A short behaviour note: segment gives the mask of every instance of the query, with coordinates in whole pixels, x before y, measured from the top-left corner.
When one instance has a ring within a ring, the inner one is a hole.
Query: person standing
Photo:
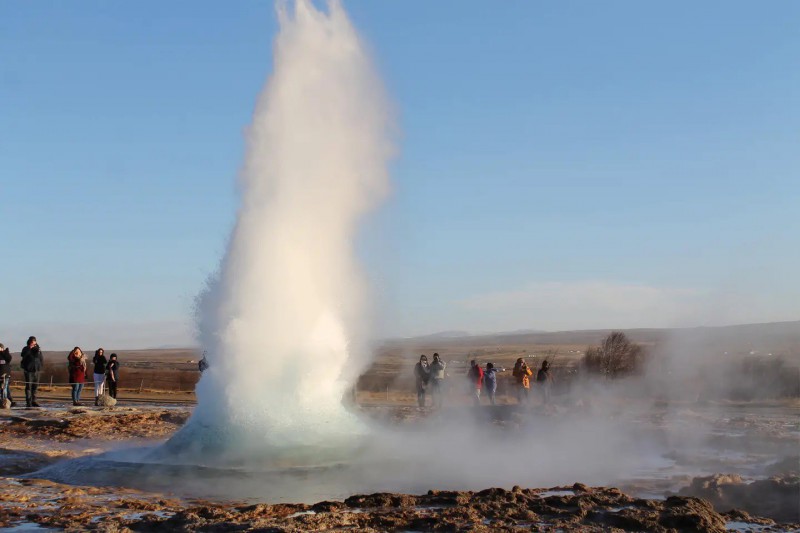
[[[72,388],[72,398],[73,406],[80,406],[80,396],[85,383],[87,370],[87,359],[81,348],[76,346],[68,355],[69,380]]]
[[[30,336],[25,346],[21,352],[21,366],[24,371],[26,403],[26,407],[41,407],[36,401],[36,396],[38,389],[40,374],[44,364],[42,352],[35,336]]]
[[[484,389],[489,399],[491,405],[496,405],[497,376],[496,377],[497,370],[491,362],[486,364],[486,368],[484,372]]]
[[[526,363],[523,358],[519,357],[516,362],[512,374],[516,382],[517,398],[519,404],[527,404],[529,399],[530,379],[533,373]]]
[[[0,342],[0,408],[3,408],[6,400],[8,400],[10,408],[11,400],[8,394],[9,384],[10,386],[11,366],[11,355],[9,349]]]
[[[540,384],[543,397],[543,404],[546,405],[550,403],[550,392],[553,379],[550,367],[550,363],[546,360],[544,360],[538,372],[536,381]]]
[[[474,404],[480,407],[480,399],[482,387],[483,386],[484,374],[483,370],[474,359],[473,361],[472,359],[470,368],[468,372],[468,377],[470,384],[470,392],[473,397]]]
[[[420,357],[419,362],[415,364],[414,371],[416,382],[418,405],[419,408],[424,408],[426,404],[426,389],[427,389],[430,376],[430,368],[428,363],[427,356],[423,354]]]
[[[432,403],[436,407],[442,407],[443,403],[443,388],[445,376],[446,363],[441,360],[438,353],[434,353],[432,362],[430,365],[430,376],[429,381],[431,388]]]
[[[99,401],[104,392],[105,376],[107,361],[106,357],[104,355],[104,349],[101,347],[96,350],[93,360],[94,367],[93,370],[93,375],[95,398],[95,406],[99,406]]]
[[[116,353],[111,353],[106,369],[106,376],[108,391],[110,396],[115,399],[117,398],[117,391],[119,372],[118,374],[119,365],[117,355]]]

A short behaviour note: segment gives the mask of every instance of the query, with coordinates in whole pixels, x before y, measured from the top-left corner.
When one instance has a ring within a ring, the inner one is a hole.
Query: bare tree
[[[609,378],[614,378],[638,372],[641,368],[644,355],[644,351],[640,345],[631,342],[623,332],[616,331],[609,334],[598,347],[591,347],[587,350],[583,360],[584,366],[589,373],[601,374]]]

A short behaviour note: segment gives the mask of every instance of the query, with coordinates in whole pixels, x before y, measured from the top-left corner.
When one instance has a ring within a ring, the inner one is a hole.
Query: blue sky
[[[800,318],[800,215],[800,2],[606,2],[348,1],[345,7],[371,47],[398,114],[399,152],[392,169],[394,193],[361,235],[359,249],[373,289],[377,335],[410,335],[442,330],[485,331],[720,324]],[[238,205],[235,183],[243,152],[243,134],[270,67],[276,20],[271,2],[23,2],[0,2],[0,273],[0,342],[16,346],[35,333],[46,347],[101,343],[129,347],[188,343],[193,299],[219,260]]]

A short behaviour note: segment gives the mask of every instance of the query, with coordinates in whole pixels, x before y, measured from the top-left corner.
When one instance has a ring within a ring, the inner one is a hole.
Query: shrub
[[[600,346],[587,349],[583,359],[583,366],[588,373],[603,375],[608,378],[615,378],[637,373],[642,369],[644,357],[644,349],[639,345],[631,342],[623,332],[611,332],[603,341]]]

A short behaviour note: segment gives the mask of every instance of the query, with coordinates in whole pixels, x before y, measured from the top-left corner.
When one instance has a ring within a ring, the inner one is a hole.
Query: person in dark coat
[[[426,391],[430,375],[430,369],[426,355],[421,355],[419,361],[414,368],[414,373],[416,380],[418,407],[424,408],[426,403]]]
[[[107,360],[104,354],[104,348],[100,348],[96,350],[93,360],[94,367],[93,370],[93,377],[95,397],[95,406],[99,405],[100,398],[104,392],[106,370]]]
[[[41,371],[44,365],[43,354],[35,336],[30,336],[25,346],[21,352],[21,366],[24,373],[26,402],[26,407],[40,407],[36,400]]]
[[[541,386],[542,396],[544,405],[549,404],[551,397],[551,386],[553,382],[552,374],[550,368],[550,363],[546,360],[544,360],[537,374],[537,381]]]
[[[119,375],[119,365],[117,353],[112,353],[110,356],[109,361],[106,367],[106,381],[109,395],[116,400],[117,397],[117,391]]]

